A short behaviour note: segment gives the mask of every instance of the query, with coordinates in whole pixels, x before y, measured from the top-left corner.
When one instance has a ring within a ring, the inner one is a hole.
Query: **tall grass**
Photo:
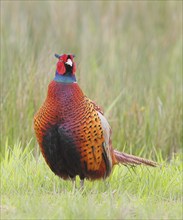
[[[70,52],[76,54],[77,70],[77,78],[81,87],[88,96],[99,104],[107,113],[113,132],[113,144],[115,148],[123,149],[127,152],[132,151],[136,154],[148,155],[152,152],[161,150],[165,158],[180,150],[182,145],[182,74],[182,1],[89,1],[24,1],[1,1],[1,80],[0,84],[1,90],[1,151],[5,150],[5,143],[8,139],[9,145],[13,145],[18,139],[24,147],[33,137],[31,148],[36,146],[32,124],[33,116],[45,98],[48,84],[54,75],[56,61],[53,53],[66,53]]]

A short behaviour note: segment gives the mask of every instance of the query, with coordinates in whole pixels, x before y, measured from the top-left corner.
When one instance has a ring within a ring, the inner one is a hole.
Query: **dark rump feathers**
[[[73,137],[70,136],[61,126],[59,127],[58,125],[54,125],[47,129],[43,138],[42,146],[44,151],[45,157],[52,171],[57,175],[65,179],[75,177],[76,175],[83,176],[81,166],[80,159],[80,155],[74,142]]]

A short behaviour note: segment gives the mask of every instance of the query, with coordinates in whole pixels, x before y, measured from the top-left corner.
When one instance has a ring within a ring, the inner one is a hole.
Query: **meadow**
[[[0,122],[1,128],[0,151],[1,175],[1,219],[126,219],[183,219],[182,202],[183,189],[182,182],[182,150],[183,142],[182,119],[182,57],[182,26],[182,1],[45,1],[1,1],[1,79],[0,83],[1,93],[1,115]],[[86,95],[102,107],[112,128],[112,135],[114,148],[158,161],[162,165],[157,168],[138,167],[132,168],[121,166],[115,168],[112,175],[105,181],[90,182],[86,181],[84,190],[73,189],[71,182],[65,182],[54,175],[48,168],[40,154],[33,130],[33,117],[46,97],[47,87],[49,83],[54,77],[56,61],[54,53],[72,53],[76,55],[77,69],[77,80]]]

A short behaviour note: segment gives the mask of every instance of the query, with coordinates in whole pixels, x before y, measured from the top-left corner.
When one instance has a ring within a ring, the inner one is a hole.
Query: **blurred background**
[[[176,1],[59,1],[1,1],[1,80],[0,84],[1,90],[1,137],[0,144],[2,153],[6,143],[13,148],[15,143],[20,142],[23,148],[31,141],[31,149],[38,149],[33,130],[33,116],[45,99],[49,82],[53,79],[55,72],[56,60],[53,53],[72,53],[76,55],[77,69],[77,80],[84,92],[88,96],[104,109],[113,131],[113,146],[118,149],[144,156],[153,156],[160,151],[165,159],[171,158],[173,154],[181,151],[183,139],[182,128],[182,29],[182,1]]]

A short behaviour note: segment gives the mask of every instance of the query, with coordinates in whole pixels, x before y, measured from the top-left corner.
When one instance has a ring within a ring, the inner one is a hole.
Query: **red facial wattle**
[[[65,75],[63,74],[67,71],[66,70],[64,62],[59,60],[57,63],[57,73],[61,75]]]
[[[72,72],[74,76],[76,72],[76,64],[77,63],[73,62],[73,67]]]

